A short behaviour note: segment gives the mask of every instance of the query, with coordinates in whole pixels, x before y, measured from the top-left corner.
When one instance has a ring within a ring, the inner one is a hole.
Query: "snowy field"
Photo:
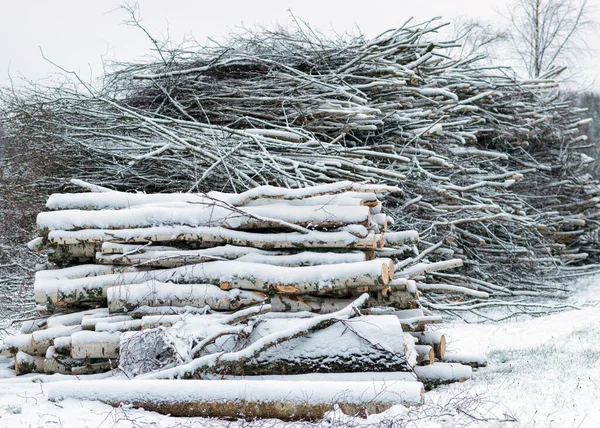
[[[314,424],[288,424],[272,420],[253,423],[219,421],[196,418],[173,418],[124,406],[116,409],[98,402],[84,402],[71,399],[55,403],[47,400],[50,383],[75,378],[61,375],[31,375],[15,378],[12,370],[6,368],[9,360],[3,359],[0,371],[0,427],[234,427],[317,426],[321,427],[370,426],[454,427],[461,426],[560,427],[600,427],[600,341],[600,277],[583,285],[570,302],[584,308],[578,311],[568,311],[530,320],[505,322],[500,324],[467,324],[460,322],[450,323],[444,326],[450,344],[449,351],[487,355],[489,366],[476,370],[472,380],[435,389],[425,394],[425,404],[418,408],[407,409],[399,405],[382,414],[370,416],[367,420],[350,418],[334,410],[321,422]],[[85,378],[107,378],[106,373]]]

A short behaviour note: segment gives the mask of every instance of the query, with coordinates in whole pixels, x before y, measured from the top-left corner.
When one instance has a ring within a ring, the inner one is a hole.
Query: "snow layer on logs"
[[[249,247],[236,247],[228,245],[221,247],[198,250],[164,250],[153,251],[153,247],[147,247],[140,251],[136,251],[134,246],[128,245],[134,249],[125,254],[104,254],[100,252],[96,253],[96,261],[101,264],[122,265],[137,265],[147,267],[174,267],[196,263],[228,259],[234,259],[239,262],[260,263],[271,265],[286,266],[290,267],[297,266],[310,266],[327,264],[348,263],[365,261],[365,254],[361,252],[327,253],[323,252],[303,252],[295,254],[279,254],[275,251],[267,252]]]

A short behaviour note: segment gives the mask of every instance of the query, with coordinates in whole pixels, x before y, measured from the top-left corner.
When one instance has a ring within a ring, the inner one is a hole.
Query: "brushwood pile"
[[[445,25],[436,20],[418,24],[409,23],[370,39],[360,36],[326,37],[305,28],[240,34],[219,45],[161,51],[162,61],[119,65],[104,77],[101,88],[38,88],[6,96],[4,127],[8,141],[24,140],[45,150],[49,157],[70,152],[76,160],[62,165],[62,173],[114,189],[154,192],[200,192],[214,190],[238,193],[263,185],[299,188],[345,180],[400,186],[402,193],[389,199],[385,209],[398,230],[418,230],[420,251],[428,251],[430,259],[460,257],[466,265],[458,271],[434,273],[435,283],[469,288],[490,294],[489,306],[500,304],[518,311],[518,303],[530,298],[560,296],[565,292],[564,281],[597,270],[598,184],[585,169],[594,160],[581,151],[595,144],[579,131],[590,121],[583,110],[562,99],[555,79],[563,69],[553,69],[534,80],[517,80],[507,68],[481,65],[480,57],[454,58],[457,40],[437,41],[437,32]],[[479,307],[474,299],[450,307],[444,299],[431,297],[426,303],[433,309],[462,313]]]

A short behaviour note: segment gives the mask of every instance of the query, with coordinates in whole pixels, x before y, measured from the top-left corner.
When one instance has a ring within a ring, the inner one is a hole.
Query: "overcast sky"
[[[362,32],[370,36],[400,25],[411,16],[420,21],[436,16],[451,20],[458,16],[467,16],[501,24],[497,11],[506,11],[507,0],[396,0],[390,1],[340,0],[247,0],[243,1],[139,0],[143,26],[159,39],[168,34],[174,42],[192,34],[197,40],[204,41],[208,37],[221,38],[242,24],[248,27],[290,22],[290,10],[298,17],[310,23],[313,27],[326,30],[332,28],[339,32],[360,28]],[[115,0],[0,0],[0,84],[7,84],[9,73],[14,78],[23,77],[34,80],[46,77],[57,70],[41,57],[40,48],[49,59],[67,69],[78,72],[87,80],[102,74],[102,59],[126,61],[141,58],[149,53],[150,42],[139,30],[123,25],[128,15],[118,7],[124,2]],[[589,39],[592,49],[584,79],[591,81],[600,71],[600,41],[598,35]],[[599,7],[594,12],[600,22]],[[593,87],[600,89],[600,82],[596,82]],[[591,0],[595,4],[600,4],[600,0]]]

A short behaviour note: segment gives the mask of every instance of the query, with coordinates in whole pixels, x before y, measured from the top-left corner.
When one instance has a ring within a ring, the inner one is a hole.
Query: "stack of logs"
[[[40,317],[22,323],[22,333],[5,339],[4,352],[14,356],[17,375],[32,372],[79,374],[103,372],[119,366],[127,375],[143,378],[198,378],[282,375],[300,375],[308,373],[403,372],[404,379],[432,384],[469,378],[471,367],[444,363],[445,339],[442,333],[424,330],[427,324],[441,324],[441,318],[420,307],[418,290],[427,273],[460,266],[460,258],[427,263],[414,247],[419,240],[417,231],[388,232],[391,219],[382,212],[381,197],[401,190],[393,186],[340,182],[299,189],[262,186],[240,194],[213,192],[205,194],[133,194],[90,186],[96,192],[52,195],[47,202],[48,211],[38,215],[39,237],[30,243],[31,249],[47,251],[51,269],[36,273],[35,297]]]

